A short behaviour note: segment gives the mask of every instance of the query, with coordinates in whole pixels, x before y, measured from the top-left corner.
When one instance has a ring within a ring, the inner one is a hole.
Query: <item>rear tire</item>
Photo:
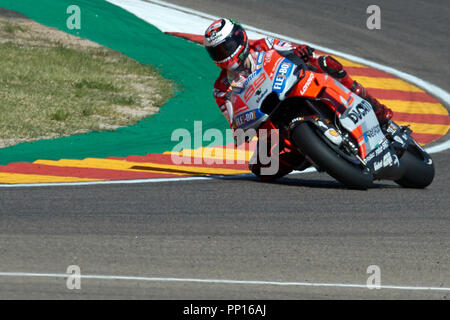
[[[431,184],[434,178],[435,171],[433,162],[427,164],[427,160],[423,155],[421,150],[414,145],[410,145],[410,146],[405,152],[400,159],[400,164],[406,168],[405,173],[401,179],[394,181],[398,184],[403,187],[412,188],[424,188]]]
[[[318,166],[347,187],[358,189],[367,189],[373,185],[373,176],[369,173],[365,173],[361,167],[352,164],[340,156],[325,143],[318,135],[313,128],[311,124],[305,122],[296,126],[291,133],[292,139],[298,148]]]

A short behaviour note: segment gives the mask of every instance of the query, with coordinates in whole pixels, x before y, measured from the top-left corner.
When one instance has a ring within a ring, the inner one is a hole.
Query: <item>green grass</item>
[[[70,114],[66,110],[60,109],[58,109],[55,113],[51,115],[51,119],[54,120],[59,121],[63,121],[67,120]]]
[[[127,110],[148,110],[147,114],[154,112],[154,107],[159,107],[172,96],[174,87],[171,82],[161,77],[157,71],[148,66],[143,65],[115,51],[101,47],[76,47],[42,37],[40,33],[33,34],[32,28],[24,27],[0,20],[0,89],[0,140],[23,139],[34,140],[44,137],[66,136],[77,133],[133,124],[145,116],[142,112],[123,112],[125,106]]]

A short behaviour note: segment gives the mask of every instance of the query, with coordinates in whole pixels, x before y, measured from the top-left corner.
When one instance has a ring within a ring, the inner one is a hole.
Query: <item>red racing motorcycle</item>
[[[244,84],[237,87],[232,86],[233,118],[236,127],[244,131],[264,129],[277,130],[282,144],[306,158],[309,163],[320,171],[324,171],[349,188],[366,189],[373,185],[373,181],[383,179],[392,180],[404,187],[424,188],[432,183],[434,176],[434,165],[430,156],[411,136],[412,131],[406,126],[400,126],[391,121],[381,127],[370,103],[352,92],[327,74],[314,72],[301,60],[293,56],[283,57],[274,50],[258,53],[256,61],[256,69],[246,80]]]

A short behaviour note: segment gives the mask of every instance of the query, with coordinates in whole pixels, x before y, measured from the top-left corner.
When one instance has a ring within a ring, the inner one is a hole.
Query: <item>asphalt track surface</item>
[[[79,265],[83,274],[141,276],[146,277],[247,280],[344,284],[366,284],[368,265],[379,265],[381,272],[381,285],[437,287],[450,287],[450,229],[449,208],[450,150],[433,155],[438,176],[427,190],[402,189],[390,182],[378,183],[376,188],[366,191],[347,190],[325,174],[312,173],[292,175],[275,183],[262,183],[248,177],[126,185],[26,188],[0,189],[0,272],[64,273],[69,265]],[[358,8],[352,8],[349,1],[332,2],[278,1],[226,1],[182,0],[172,2],[212,14],[232,16],[247,24],[313,42],[388,65],[422,78],[450,91],[449,45],[446,21],[450,13],[450,3],[443,1],[392,1],[382,2],[382,31],[370,31],[365,28],[367,2],[357,0]],[[263,284],[225,284],[155,281],[81,279],[81,290],[68,290],[63,278],[0,276],[0,299],[28,298],[199,299],[448,299],[449,291],[351,288],[336,287],[282,286]]]

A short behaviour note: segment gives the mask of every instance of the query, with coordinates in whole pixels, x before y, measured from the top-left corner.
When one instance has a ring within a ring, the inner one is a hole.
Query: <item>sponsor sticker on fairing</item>
[[[370,103],[362,99],[356,95],[352,93],[353,100],[340,117],[340,121],[344,128],[351,132],[357,134],[354,139],[363,139],[367,155],[369,154],[381,144],[385,138],[384,134],[379,125],[378,121]],[[360,130],[357,130],[359,126]]]
[[[285,88],[287,76],[291,73],[293,65],[292,63],[285,61],[283,61],[280,65],[277,71],[275,78],[274,77],[273,90],[278,93],[276,94],[281,94]]]
[[[255,115],[255,111],[252,111],[245,113],[236,117],[236,124],[240,127],[254,120],[255,120],[256,116]]]
[[[311,84],[313,79],[314,79],[314,75],[315,74],[311,73],[308,79],[307,80],[307,81],[303,87],[300,93],[302,95],[307,91]]]
[[[365,139],[366,140],[370,139],[368,138],[373,138],[377,136],[380,131],[381,133],[381,129],[379,125],[376,126],[368,130],[364,133]]]
[[[257,66],[259,66],[263,63],[264,55],[263,53],[259,53],[257,59],[257,63],[256,61]]]
[[[266,52],[264,58],[264,66],[270,62],[275,51],[273,50],[269,50],[271,51]]]
[[[257,92],[258,98],[256,99],[256,103],[259,103],[265,96],[268,92],[268,89],[266,89],[262,94]],[[257,89],[260,90],[261,92],[261,89]]]
[[[274,39],[270,37],[266,37],[265,39],[266,43],[269,48],[272,48],[274,43]]]
[[[374,126],[370,128],[366,128],[367,124],[368,123],[362,123],[361,128],[362,126],[363,134],[363,138],[366,145],[366,147],[369,153],[373,150],[381,143],[382,143],[385,138],[385,137],[379,125],[377,124]]]

